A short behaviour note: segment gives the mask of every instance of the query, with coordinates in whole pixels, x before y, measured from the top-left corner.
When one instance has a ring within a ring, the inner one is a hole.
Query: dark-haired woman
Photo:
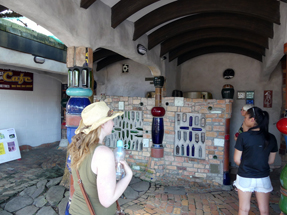
[[[273,134],[268,132],[269,116],[267,112],[257,107],[251,107],[245,115],[244,123],[249,128],[247,132],[244,132],[239,135],[235,146],[234,159],[235,163],[239,166],[236,180],[234,183],[238,190],[239,204],[239,215],[249,214],[251,194],[255,191],[256,197],[261,215],[269,214],[269,201],[270,193],[273,189],[269,175],[270,173],[270,169],[269,165],[273,163],[275,159],[276,153],[278,150],[276,139]]]

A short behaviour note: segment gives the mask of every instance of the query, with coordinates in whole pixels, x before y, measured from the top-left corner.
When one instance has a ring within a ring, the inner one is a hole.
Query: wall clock
[[[226,69],[223,73],[223,78],[226,79],[230,79],[234,77],[235,73],[233,69]]]

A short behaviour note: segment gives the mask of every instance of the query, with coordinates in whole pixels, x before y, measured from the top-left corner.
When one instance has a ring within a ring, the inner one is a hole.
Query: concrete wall
[[[166,92],[164,96],[170,97],[171,95],[172,97],[172,91],[180,88],[180,82],[179,84],[180,74],[180,67],[177,66],[177,62],[175,60],[171,62],[167,61],[169,60],[167,58],[165,61],[164,59],[165,69],[163,75],[166,79],[165,86]]]
[[[251,58],[240,55],[232,54],[207,54],[209,55],[200,56],[181,65],[181,89],[183,92],[188,91],[207,91],[212,93],[214,99],[221,99],[221,92],[223,85],[228,84],[233,85],[235,92],[233,104],[230,132],[231,135],[230,160],[234,166],[233,157],[235,141],[234,141],[233,136],[237,131],[243,121],[243,118],[240,113],[241,107],[245,104],[245,100],[237,100],[236,95],[237,91],[255,91],[255,105],[263,109],[263,90],[273,90],[273,107],[264,109],[270,114],[270,119],[269,130],[276,136],[279,146],[281,135],[277,129],[275,123],[280,119],[280,115],[282,104],[282,73],[279,64],[271,75],[270,79],[264,82],[261,79],[261,74],[262,66],[261,62],[254,60]],[[227,80],[223,78],[223,71],[228,68],[232,68],[235,72],[234,78]],[[280,157],[276,156],[275,165],[280,165]]]
[[[287,8],[287,3],[280,1],[280,25],[274,24],[273,23],[274,36],[271,40],[269,37],[269,45],[268,49],[265,50],[265,57],[263,57],[262,76],[263,79],[268,80],[270,76],[270,75],[275,68],[277,64],[284,55],[284,44],[287,43],[287,12],[286,14]]]
[[[96,68],[97,64],[95,64],[93,69],[94,73],[94,77],[97,82],[97,95],[103,93],[107,95],[125,96],[136,97],[145,97],[147,91],[155,91],[154,85],[149,83],[151,81],[145,81],[145,77],[154,77],[151,72],[149,68],[144,65],[138,63],[131,60],[124,60],[105,68],[100,71],[96,72]],[[180,76],[180,68],[176,66],[176,61],[168,62],[167,58],[166,60],[162,60],[164,71],[162,75],[166,78],[165,87],[166,93],[163,95],[168,97],[172,95],[172,91],[180,88],[179,80]],[[122,73],[122,64],[129,64],[129,73]]]
[[[0,100],[1,104],[0,109],[0,129],[11,128],[15,128],[18,138],[19,146],[24,145],[29,145],[33,147],[46,143],[58,141],[61,139],[61,115],[60,111],[61,91],[61,83],[55,79],[42,74],[35,73],[34,72],[33,91],[0,90]],[[28,69],[15,69],[15,67],[11,67],[0,64],[0,68],[16,70],[26,72],[32,72]]]
[[[153,77],[150,70],[145,66],[135,62],[131,60],[125,60],[114,64],[105,68],[100,71],[94,73],[95,80],[97,81],[97,95],[103,93],[107,95],[119,96],[140,97],[144,97],[148,91],[155,91],[155,88],[153,84],[150,84],[150,81],[145,81],[145,77]],[[122,64],[129,64],[129,73],[122,73]],[[95,66],[93,70],[95,71]]]
[[[67,67],[65,63],[58,62],[53,60],[45,59],[45,62],[42,64],[38,64],[34,62],[34,56],[30,54],[20,52],[0,47],[0,65],[4,65],[9,67],[11,64],[17,70],[24,68],[31,70],[29,71],[34,71],[38,73],[42,73],[50,76],[58,80],[63,83],[67,83],[67,71],[68,71]]]
[[[149,66],[154,75],[160,75],[163,70],[161,67],[161,62],[159,55],[160,47],[158,46],[148,51],[146,55],[142,56],[137,53],[137,44],[141,44],[147,47],[147,34],[135,41],[132,40],[134,27],[133,23],[129,21],[125,21],[116,28],[114,30],[111,26],[111,8],[101,1],[97,1],[88,8],[87,10],[80,7],[80,1],[61,0],[55,1],[52,5],[50,1],[40,0],[25,0],[25,2],[18,0],[8,2],[4,0],[0,0],[0,4],[25,16],[48,30],[63,42],[67,47],[74,46],[83,46],[90,47],[94,50],[101,47],[111,50],[137,62]]]

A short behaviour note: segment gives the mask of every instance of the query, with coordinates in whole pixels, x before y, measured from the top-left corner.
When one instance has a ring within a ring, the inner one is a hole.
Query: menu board
[[[0,130],[0,164],[3,163],[17,159],[20,159],[21,157],[20,150],[18,144],[18,142],[15,130],[14,128],[10,128],[8,129],[4,129]]]

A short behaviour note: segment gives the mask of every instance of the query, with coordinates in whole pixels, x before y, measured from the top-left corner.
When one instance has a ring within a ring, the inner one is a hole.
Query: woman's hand
[[[131,176],[133,175],[133,173],[131,169],[126,161],[121,161],[119,162],[123,165],[126,175]]]

